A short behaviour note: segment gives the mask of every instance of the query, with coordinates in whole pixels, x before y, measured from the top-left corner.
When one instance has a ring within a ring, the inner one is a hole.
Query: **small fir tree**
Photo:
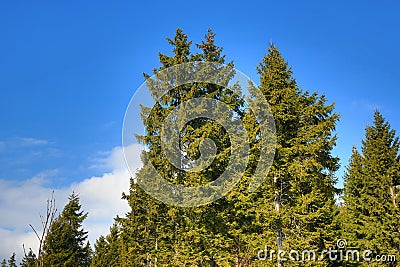
[[[81,210],[81,206],[79,202],[79,197],[73,192],[69,197],[69,201],[58,218],[53,222],[47,235],[43,246],[44,256],[44,266],[61,266],[82,267],[89,266],[91,258],[91,249],[89,244],[87,241],[87,232],[82,227],[82,223],[86,218],[88,214]]]
[[[22,260],[21,265],[20,263],[21,267],[36,267],[37,263],[37,259],[35,253],[31,250],[33,249],[29,249],[28,255],[27,253]]]

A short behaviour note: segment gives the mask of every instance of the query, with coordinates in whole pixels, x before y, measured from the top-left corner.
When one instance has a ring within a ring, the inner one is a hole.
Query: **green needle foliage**
[[[336,238],[334,232],[336,226],[334,219],[337,208],[336,207],[334,197],[338,191],[334,186],[337,181],[333,173],[338,169],[338,158],[332,156],[332,149],[336,144],[335,125],[339,117],[334,111],[334,104],[327,105],[325,96],[302,91],[297,85],[292,75],[292,70],[274,45],[271,45],[258,68],[258,72],[260,76],[260,88],[269,103],[275,119],[277,140],[277,144],[274,162],[267,179],[262,188],[258,189],[259,203],[255,212],[260,219],[260,223],[264,229],[265,243],[271,249],[277,250],[278,234],[282,242],[281,249],[288,251],[292,249],[300,251],[306,249],[320,252],[333,243]],[[327,266],[329,262],[326,258],[323,262],[304,262],[301,266],[316,266]],[[284,266],[296,266],[296,263],[288,262]]]
[[[102,236],[99,237],[94,246],[95,250],[93,255],[91,265],[89,266],[95,267],[108,266],[112,267],[113,266],[121,266],[121,259],[120,255],[121,251],[121,243],[119,237],[119,231],[118,224],[115,223],[110,229],[110,233],[106,237]]]
[[[81,210],[81,206],[79,202],[79,197],[74,193],[72,193],[69,198],[69,202],[64,208],[62,212],[56,220],[52,224],[45,240],[43,249],[44,253],[44,266],[59,266],[82,267],[89,266],[91,258],[91,251],[89,243],[87,241],[87,232],[82,227],[82,223],[88,215]]]
[[[16,258],[15,260],[16,255],[14,252],[8,261],[9,267],[17,267],[16,262]]]
[[[198,208],[182,208],[169,206],[148,195],[136,184],[152,175],[147,166],[148,162],[144,162],[144,166],[132,180],[129,195],[125,196],[129,203],[131,210],[124,219],[120,219],[121,226],[121,237],[123,241],[123,261],[129,266],[145,266],[153,264],[164,266],[221,266],[224,262],[230,266],[229,246],[232,241],[227,232],[225,216],[227,206],[224,200]],[[191,159],[199,158],[199,144],[206,138],[212,139],[216,143],[217,153],[215,159],[209,167],[200,172],[186,172],[177,168],[170,163],[161,147],[160,138],[160,131],[163,122],[168,114],[181,103],[197,97],[206,97],[218,100],[225,103],[240,116],[244,110],[244,102],[233,88],[225,88],[218,85],[196,82],[176,87],[160,99],[155,99],[157,104],[151,109],[142,106],[142,115],[147,135],[137,137],[148,149],[148,156],[160,175],[171,182],[188,186],[197,186],[206,184],[217,179],[225,169],[230,160],[230,139],[222,125],[215,121],[205,118],[199,118],[188,122],[179,134],[181,152]],[[155,72],[178,64],[196,61],[224,63],[226,58],[222,54],[222,49],[215,45],[212,31],[208,32],[202,44],[196,46],[202,51],[198,53],[190,53],[191,42],[179,28],[174,39],[166,39],[173,47],[173,56],[159,54],[161,66]],[[149,82],[148,86],[154,96],[160,92],[156,82]],[[227,84],[233,73],[227,72],[225,79]],[[234,63],[227,63],[232,67]],[[149,74],[144,76],[149,79]]]
[[[27,253],[22,260],[21,264],[21,267],[36,267],[37,265],[37,260],[36,256],[33,252],[32,249],[29,249],[28,255]]]
[[[361,153],[354,147],[345,178],[344,198],[343,219],[343,231],[344,237],[348,240],[351,247],[357,248],[361,251],[366,250],[372,250],[374,259],[376,255],[396,255],[398,260],[400,257],[400,200],[398,196],[398,190],[400,182],[399,140],[394,129],[393,130],[389,124],[377,110],[374,115],[373,125],[366,127],[366,133],[365,138],[362,142]],[[389,262],[363,262],[361,266],[396,266]]]
[[[334,186],[336,180],[334,173],[338,167],[338,159],[330,154],[337,140],[333,132],[339,116],[334,111],[334,106],[326,104],[325,96],[302,91],[297,85],[287,64],[276,47],[272,46],[257,69],[261,80],[259,88],[269,102],[276,122],[277,142],[275,161],[264,183],[255,192],[249,192],[248,187],[260,156],[261,144],[260,126],[251,110],[245,105],[238,88],[198,83],[185,84],[173,89],[155,103],[155,107],[142,107],[142,117],[147,133],[136,138],[148,148],[142,159],[144,165],[131,180],[130,193],[122,197],[128,201],[131,209],[125,218],[117,218],[118,232],[110,233],[111,239],[100,237],[96,244],[92,266],[110,265],[123,266],[276,266],[276,260],[260,261],[257,257],[258,251],[265,248],[277,250],[277,233],[281,236],[280,249],[313,249],[319,252],[335,242],[337,226],[334,219],[337,212],[334,196],[338,191]],[[160,130],[167,115],[179,104],[196,97],[207,97],[223,101],[238,114],[237,118],[243,121],[250,140],[250,161],[243,179],[224,197],[207,205],[193,208],[170,207],[148,195],[138,184],[151,175],[147,159],[154,165],[161,176],[173,183],[191,186],[203,185],[217,179],[224,170],[230,159],[230,138],[219,123],[205,118],[196,119],[187,123],[179,134],[180,148],[184,155],[192,159],[199,157],[199,143],[206,138],[211,138],[217,146],[217,156],[209,167],[199,172],[185,172],[170,164],[161,146]],[[191,53],[191,42],[179,28],[174,39],[166,39],[173,47],[173,55],[159,54],[161,66],[155,72],[183,63],[195,61],[225,63],[221,47],[216,46],[213,33],[209,31],[199,48],[201,52]],[[161,90],[156,81],[149,81],[148,86],[154,97]],[[335,265],[325,259],[318,262],[319,266]],[[227,71],[225,79],[227,85],[233,74]],[[288,262],[284,265],[296,267],[297,263]],[[316,262],[306,263],[301,266],[314,266]],[[116,253],[120,258],[110,264]],[[116,248],[109,258],[112,245]],[[249,86],[250,93],[254,85]],[[231,61],[227,66],[234,66]]]

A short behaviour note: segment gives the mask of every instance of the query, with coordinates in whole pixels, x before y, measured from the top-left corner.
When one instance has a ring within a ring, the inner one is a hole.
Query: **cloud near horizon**
[[[38,247],[38,240],[29,225],[30,223],[41,233],[41,226],[40,215],[46,215],[46,202],[51,196],[53,189],[48,186],[49,182],[57,175],[57,170],[50,170],[41,173],[25,181],[15,181],[0,179],[0,213],[4,215],[0,221],[0,261],[4,258],[8,259],[14,251],[19,261],[23,256],[22,243],[26,249],[31,248],[36,254]],[[61,212],[67,201],[68,196],[74,191],[79,195],[83,211],[88,212],[88,216],[83,225],[84,229],[89,232],[89,240],[92,245],[99,236],[107,234],[115,216],[117,215],[124,216],[129,209],[127,202],[121,199],[122,192],[129,192],[129,182],[131,175],[125,165],[122,147],[115,147],[102,162],[112,170],[100,176],[94,176],[72,184],[66,187],[54,189],[54,195],[56,200],[57,212]],[[139,169],[141,165],[140,156],[143,147],[137,143],[125,148],[125,152],[131,154],[130,158],[135,160],[134,164]]]

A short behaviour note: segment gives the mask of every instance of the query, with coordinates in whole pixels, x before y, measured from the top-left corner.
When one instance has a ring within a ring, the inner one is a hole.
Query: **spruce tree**
[[[357,248],[361,251],[370,249],[373,253],[372,257],[379,255],[396,255],[398,260],[400,257],[400,207],[399,202],[396,198],[396,190],[399,184],[400,171],[399,150],[400,143],[395,131],[385,119],[380,112],[375,111],[373,125],[366,127],[365,138],[362,142],[361,153],[354,147],[351,158],[344,178],[345,184],[344,190],[343,231],[344,238],[346,238],[350,246]],[[362,266],[395,266],[394,263],[386,262],[372,262],[363,262]]]
[[[7,267],[7,263],[5,259],[3,259],[1,263],[1,267]]]
[[[124,247],[123,260],[127,265],[144,266],[153,264],[177,266],[217,266],[231,263],[231,257],[229,248],[233,241],[226,229],[225,217],[227,202],[223,200],[202,207],[190,208],[173,207],[154,199],[143,191],[136,183],[148,178],[150,173],[144,161],[144,166],[132,180],[129,195],[125,196],[129,203],[131,209],[126,218],[120,220],[122,225],[121,231]],[[184,172],[171,165],[161,149],[159,131],[166,116],[179,104],[196,97],[206,97],[222,101],[242,116],[244,102],[234,88],[225,88],[218,85],[193,82],[180,86],[174,89],[160,100],[156,99],[156,105],[151,109],[143,107],[142,112],[147,135],[138,137],[139,141],[149,148],[147,154],[160,173],[172,182],[189,186],[196,186],[205,184],[218,178],[224,170],[229,161],[230,140],[226,132],[220,124],[206,118],[196,119],[188,123],[180,133],[181,147],[187,156],[193,159],[199,156],[199,143],[206,138],[211,138],[216,144],[218,148],[218,153],[214,161],[209,168],[197,173]],[[208,32],[203,42],[198,45],[199,53],[190,53],[191,42],[179,28],[174,39],[166,39],[173,47],[173,56],[159,54],[161,66],[155,72],[182,63],[197,61],[221,63],[225,63],[225,58],[222,54],[222,49],[215,44],[213,31]],[[155,96],[158,92],[159,88],[149,81],[148,86]],[[233,73],[227,72],[225,79],[226,85]],[[234,63],[228,63],[228,67],[232,67]]]
[[[131,209],[126,218],[120,219],[121,225],[121,237],[123,241],[122,262],[128,266],[148,266],[157,262],[163,264],[167,263],[163,256],[169,258],[168,262],[174,262],[173,247],[176,243],[175,240],[171,240],[168,236],[175,237],[173,227],[176,223],[169,218],[168,210],[172,208],[148,195],[137,183],[141,179],[146,179],[146,170],[142,168],[131,182],[131,187],[128,195],[123,196],[127,199]],[[150,145],[149,156],[154,159],[161,155],[161,147],[156,133],[166,113],[162,106],[157,102],[151,114],[143,109],[144,121],[147,133],[149,133],[147,137],[139,137],[139,140],[145,144]],[[191,60],[190,49],[191,43],[182,31],[178,28],[174,39],[167,39],[170,44],[175,47],[173,58],[163,54],[158,55],[163,66],[159,69],[166,68],[181,63],[187,62]],[[166,172],[170,172],[174,171],[170,165],[159,159],[158,166],[166,165]],[[145,74],[145,79],[150,77]]]
[[[121,266],[121,240],[119,236],[119,228],[117,224],[114,224],[110,229],[110,233],[105,237],[101,236],[97,239],[94,247],[94,251],[92,259],[90,266],[92,267],[113,266]]]
[[[57,219],[53,222],[47,235],[43,246],[44,256],[44,266],[61,266],[82,267],[89,266],[91,258],[91,249],[88,242],[86,242],[87,238],[87,232],[82,227],[82,223],[88,214],[81,210],[81,206],[79,202],[79,197],[73,192],[69,197],[69,201]]]
[[[36,256],[32,250],[33,249],[29,249],[28,255],[27,253],[22,260],[21,264],[21,267],[36,267],[37,263],[37,259]]]
[[[106,266],[108,266],[106,257],[108,249],[108,244],[105,239],[105,237],[101,235],[96,241],[94,247],[94,251],[92,259],[90,266],[94,267]]]
[[[266,55],[257,69],[260,76],[260,88],[268,102],[275,118],[277,144],[274,161],[265,183],[256,193],[261,195],[260,200],[255,212],[260,219],[260,223],[264,229],[265,245],[274,250],[280,249],[288,251],[294,249],[298,251],[313,250],[320,252],[335,241],[335,235],[334,231],[337,227],[333,220],[337,211],[334,197],[338,191],[334,186],[337,180],[334,174],[338,167],[338,159],[332,155],[332,150],[336,143],[335,128],[339,115],[335,113],[333,104],[328,105],[325,96],[300,90],[293,76],[292,69],[284,59],[278,49],[272,43]],[[305,266],[315,264],[312,262],[305,262]],[[328,265],[328,259],[324,260],[322,264]],[[291,266],[296,263],[287,263]]]
[[[8,266],[11,267],[17,267],[16,262],[16,258],[15,260],[16,255],[14,252],[8,261]]]

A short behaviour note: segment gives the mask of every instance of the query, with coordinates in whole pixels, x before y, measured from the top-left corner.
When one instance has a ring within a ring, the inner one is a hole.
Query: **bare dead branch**
[[[40,238],[37,232],[33,226],[31,225],[33,224],[29,224],[29,225],[32,229],[36,235],[40,242]]]
[[[38,267],[42,267],[44,263],[43,262],[43,248],[44,242],[53,222],[56,215],[57,210],[56,207],[56,202],[54,196],[54,189],[52,192],[51,198],[47,200],[46,211],[46,216],[39,215],[42,227],[42,231],[40,236],[38,232],[31,223],[29,225],[32,229],[37,237],[39,242],[39,245],[37,257],[37,262],[36,266]],[[27,254],[26,253],[24,245],[23,246],[23,247],[25,255]]]

